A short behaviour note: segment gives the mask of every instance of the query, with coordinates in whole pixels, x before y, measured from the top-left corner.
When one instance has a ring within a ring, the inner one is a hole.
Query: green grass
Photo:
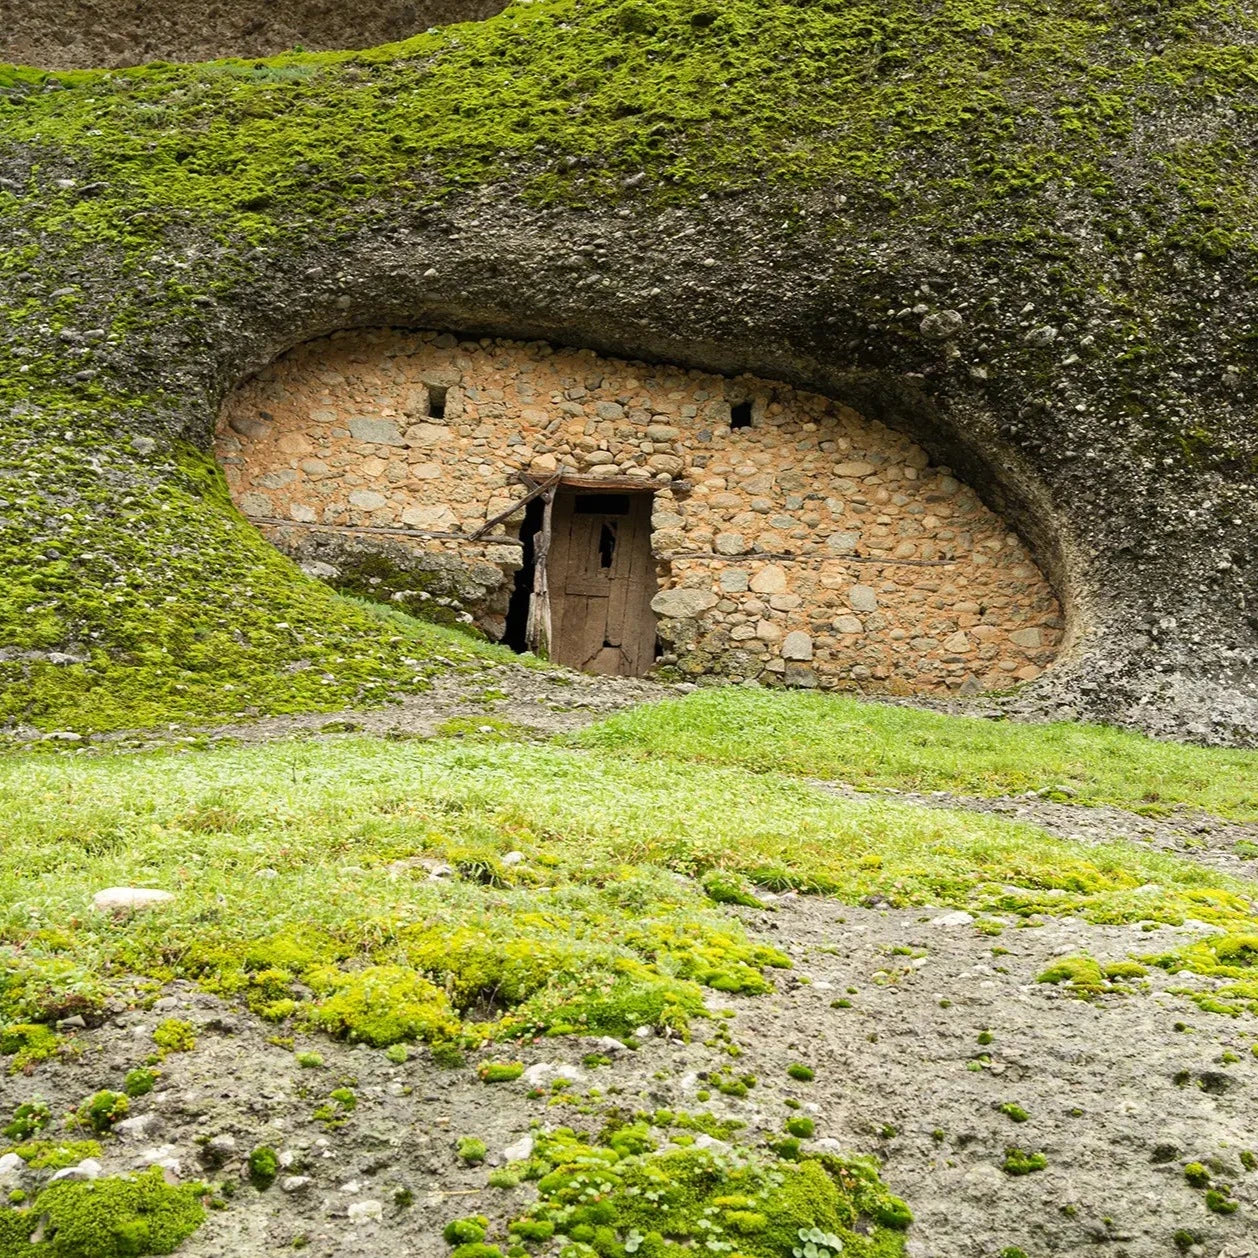
[[[851,902],[875,895],[897,905],[945,905],[1013,915],[1072,914],[1102,922],[1201,919],[1232,931],[1256,930],[1242,886],[1198,866],[1123,846],[1085,849],[1015,823],[870,800],[847,801],[776,774],[531,745],[350,739],[92,759],[14,755],[0,763],[0,1022],[41,1022],[97,1006],[111,990],[142,999],[146,986],[181,974],[248,1002],[258,1013],[383,1044],[406,1038],[471,1040],[586,1028],[624,1034],[643,1022],[684,1028],[702,1009],[702,986],[753,994],[767,990],[783,957],[751,940],[693,883],[672,878],[723,869],[769,886],[829,892]],[[94,890],[122,883],[174,891],[175,904],[122,923],[87,909]],[[424,861],[449,865],[449,878],[430,880]],[[524,853],[523,863],[502,862],[512,849]],[[297,980],[316,994],[303,1004]]]
[[[721,688],[624,712],[578,734],[579,745],[615,754],[692,761],[845,782],[864,787],[996,796],[1064,786],[1076,802],[1109,804],[1154,814],[1180,803],[1238,820],[1258,820],[1258,753],[1197,748],[1157,741],[1108,727],[1063,723],[1036,725],[951,716],[828,695]]]

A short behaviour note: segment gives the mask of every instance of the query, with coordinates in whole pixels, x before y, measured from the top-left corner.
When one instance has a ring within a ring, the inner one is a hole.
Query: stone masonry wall
[[[897,692],[993,689],[1032,679],[1051,663],[1063,629],[1058,601],[1018,538],[964,486],[908,439],[830,400],[769,381],[600,358],[588,350],[386,329],[344,333],[298,346],[241,387],[224,406],[216,446],[234,498],[246,516],[290,523],[263,525],[280,547],[308,560],[321,546],[330,558],[346,538],[358,549],[373,534],[338,532],[345,526],[469,534],[524,494],[520,471],[540,481],[565,468],[581,475],[654,482],[653,544],[661,589],[654,602],[667,663],[683,672]],[[451,568],[468,576],[454,600],[492,636],[500,636],[515,568],[522,510],[484,539],[375,535],[395,556],[400,547],[454,591]],[[444,416],[431,414],[444,390]]]

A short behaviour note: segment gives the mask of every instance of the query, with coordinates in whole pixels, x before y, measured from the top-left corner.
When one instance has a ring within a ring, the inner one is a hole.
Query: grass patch
[[[1237,820],[1258,820],[1258,752],[1205,749],[1162,742],[1107,727],[1066,723],[1031,725],[945,715],[903,707],[873,704],[834,695],[721,688],[620,713],[576,735],[579,745],[623,755],[672,758],[847,782],[857,785],[990,796],[1066,788],[1060,797],[1087,804],[1106,803],[1147,813],[1183,804]]]
[[[643,1023],[684,1032],[704,1010],[703,988],[750,994],[766,991],[786,957],[754,941],[710,900],[700,880],[719,869],[759,885],[829,892],[852,902],[876,896],[898,905],[947,905],[1014,915],[1073,914],[1101,922],[1205,920],[1235,934],[1258,929],[1241,889],[1222,876],[1153,852],[1075,846],[998,818],[963,817],[878,800],[843,800],[773,774],[521,744],[415,743],[359,738],[87,759],[17,755],[0,761],[0,1024],[38,1027],[74,1011],[90,1017],[112,993],[139,999],[156,984],[180,975],[243,1001],[264,1017],[383,1046],[415,1037],[442,1047],[566,1030],[626,1034]],[[158,886],[174,892],[173,903],[124,920],[87,911],[93,891],[108,885]],[[526,859],[508,867],[499,857],[514,849]]]
[[[12,722],[82,733],[250,717],[263,713],[334,710],[352,704],[376,704],[430,687],[433,673],[517,659],[509,652],[449,628],[414,619],[399,611],[342,595],[306,576],[239,515],[209,457],[186,450],[163,466],[148,469],[121,502],[108,477],[92,473],[98,463],[118,473],[130,455],[101,440],[85,451],[58,449],[47,460],[31,448],[0,449],[0,468],[19,467],[33,476],[82,479],[72,504],[49,518],[44,499],[28,498],[0,520],[0,563],[8,577],[0,586],[0,635],[17,652],[0,660],[0,726]],[[56,562],[27,563],[34,536],[58,551]],[[40,653],[68,643],[71,662],[51,663]]]

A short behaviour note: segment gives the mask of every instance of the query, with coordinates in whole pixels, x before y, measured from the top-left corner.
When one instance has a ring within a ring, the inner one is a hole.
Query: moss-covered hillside
[[[1234,738],[1252,675],[1254,580],[1248,544],[1258,446],[1255,418],[1258,18],[1243,4],[946,0],[938,4],[544,0],[374,51],[61,74],[0,66],[0,643],[0,720],[83,727],[380,697],[415,674],[416,645],[396,638],[280,561],[232,510],[203,448],[216,404],[240,373],[312,329],[448,312],[458,330],[517,329],[734,367],[774,366],[818,387],[835,387],[834,363],[923,390],[926,436],[1025,529],[1076,611],[1082,676],[1104,693],[1071,701],[1121,716],[1177,671],[1205,670],[1220,728],[1188,731]],[[1114,667],[1096,666],[1102,638]]]

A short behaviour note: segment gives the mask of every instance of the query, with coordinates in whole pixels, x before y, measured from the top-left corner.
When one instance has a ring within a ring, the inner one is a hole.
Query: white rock
[[[182,1166],[175,1145],[162,1145],[145,1151],[138,1155],[137,1164],[144,1166],[157,1166],[163,1170],[166,1183],[177,1183],[182,1175]]]
[[[304,1191],[312,1181],[311,1177],[299,1175],[284,1177],[280,1182],[281,1191],[288,1194],[294,1194]]]
[[[12,1182],[25,1168],[25,1162],[15,1153],[9,1153],[0,1157],[0,1183]]]
[[[161,1121],[158,1115],[150,1112],[123,1120],[113,1125],[111,1129],[114,1135],[127,1139],[142,1139],[154,1136],[160,1128]]]
[[[693,1142],[693,1148],[705,1149],[720,1153],[728,1152],[731,1147],[729,1143],[718,1139],[706,1133],[700,1133]]]
[[[160,889],[125,887],[110,887],[97,892],[93,897],[93,908],[98,911],[138,910],[173,901],[175,897],[172,893]]]
[[[574,1084],[585,1082],[585,1074],[580,1068],[562,1063],[540,1062],[528,1067],[522,1076],[525,1084],[530,1087],[543,1086],[558,1078],[563,1078]]]
[[[383,1214],[383,1207],[381,1201],[369,1199],[352,1203],[347,1210],[349,1219],[354,1222],[369,1221],[377,1221],[381,1219]]]
[[[526,859],[525,854],[519,851],[511,851],[501,857],[501,864],[508,866],[512,866],[521,863]]]
[[[507,1163],[526,1160],[531,1156],[534,1145],[533,1136],[525,1135],[519,1140],[503,1149],[499,1155],[502,1162]]]
[[[930,925],[947,927],[968,925],[974,922],[974,917],[967,912],[958,910],[943,914],[930,920]]]
[[[91,1181],[98,1178],[102,1168],[100,1163],[96,1159],[88,1158],[74,1166],[62,1168],[54,1173],[50,1182],[62,1180]]]

